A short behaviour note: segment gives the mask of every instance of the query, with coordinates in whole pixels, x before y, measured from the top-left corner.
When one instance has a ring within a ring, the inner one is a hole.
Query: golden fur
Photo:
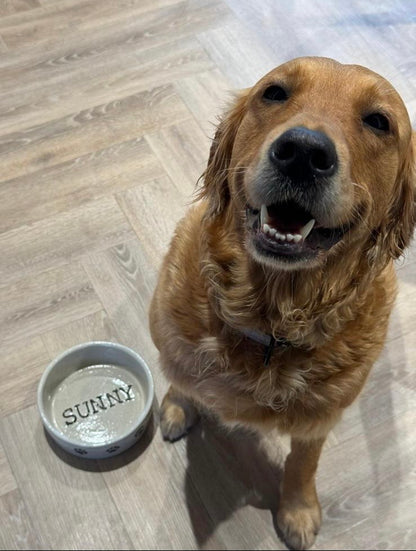
[[[346,407],[355,399],[383,345],[396,290],[393,262],[410,242],[415,223],[415,148],[408,116],[401,99],[388,82],[363,67],[343,65],[324,58],[300,58],[275,69],[252,88],[242,92],[219,125],[212,147],[199,201],[179,224],[164,261],[150,311],[151,335],[160,352],[161,365],[172,386],[162,405],[161,420],[164,437],[173,440],[183,435],[196,420],[199,404],[212,410],[226,423],[247,425],[261,430],[276,427],[292,436],[292,450],[286,463],[278,521],[283,536],[291,547],[306,548],[312,544],[320,523],[320,510],[313,479],[323,441]],[[312,260],[292,267],[260,257],[253,251],[246,228],[245,205],[256,201],[258,174],[272,141],[286,130],[297,125],[325,132],[335,143],[340,162],[334,185],[336,201],[328,216],[328,226],[353,222],[350,229],[338,243]],[[276,348],[267,367],[263,366],[264,346],[238,332],[239,327],[254,329],[289,340],[292,346]],[[258,98],[266,84],[288,82],[293,96],[283,105],[267,105]],[[364,127],[361,121],[364,113],[376,110],[388,113],[391,130],[385,135]]]

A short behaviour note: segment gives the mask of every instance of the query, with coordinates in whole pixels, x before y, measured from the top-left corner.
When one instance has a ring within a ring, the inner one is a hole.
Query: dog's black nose
[[[269,154],[272,163],[278,168],[280,172],[288,176],[293,180],[307,180],[313,177],[328,177],[334,174],[337,168],[337,154],[334,144],[330,138],[321,131],[311,130],[304,127],[295,127],[288,130],[275,140],[270,147]]]

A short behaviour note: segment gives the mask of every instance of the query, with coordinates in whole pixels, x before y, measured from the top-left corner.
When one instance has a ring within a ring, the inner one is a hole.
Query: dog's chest
[[[288,348],[276,344],[274,350],[247,337],[225,344],[215,337],[202,338],[195,354],[196,361],[192,368],[194,381],[196,381],[201,400],[209,406],[228,409],[231,403],[236,408],[265,408],[278,412],[284,411],[292,401],[313,391],[311,383],[318,374],[313,364],[307,356],[297,352],[293,353]],[[265,364],[268,356],[269,361]]]

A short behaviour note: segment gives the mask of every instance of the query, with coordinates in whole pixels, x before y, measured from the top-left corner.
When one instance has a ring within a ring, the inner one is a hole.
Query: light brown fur
[[[251,89],[243,92],[220,124],[212,146],[199,203],[193,206],[178,226],[160,272],[159,281],[150,310],[151,334],[160,352],[161,365],[172,386],[162,405],[162,432],[171,441],[184,434],[196,420],[198,404],[213,410],[224,423],[248,425],[262,431],[275,426],[292,437],[292,449],[287,459],[277,523],[289,546],[301,549],[311,546],[320,525],[320,510],[314,480],[322,443],[344,410],[358,395],[383,345],[397,287],[393,263],[410,241],[415,223],[415,183],[414,152],[408,115],[398,95],[383,78],[359,66],[344,66],[328,59],[303,58],[278,67]],[[260,262],[250,252],[244,225],[244,205],[255,193],[255,173],[271,140],[295,124],[324,130],[336,144],[340,159],[339,199],[334,217],[338,223],[351,219],[360,207],[358,221],[343,239],[309,266],[290,270]],[[287,77],[298,92],[293,101],[280,110],[263,107],[256,98],[262,85]],[[382,108],[392,114],[392,133],[388,137],[371,134],[360,126],[363,110]],[[238,327],[251,328],[289,340],[292,346],[275,349],[268,367],[263,366],[264,347],[240,333]]]

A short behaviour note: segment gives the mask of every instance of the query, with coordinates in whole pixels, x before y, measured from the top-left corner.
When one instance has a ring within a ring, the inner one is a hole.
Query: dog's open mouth
[[[255,249],[262,255],[278,257],[288,262],[312,259],[322,250],[328,250],[342,239],[351,226],[347,225],[331,228],[323,227],[318,221],[314,219],[313,215],[294,202],[287,202],[268,205],[263,204],[260,210],[247,206],[247,217],[253,237]]]

